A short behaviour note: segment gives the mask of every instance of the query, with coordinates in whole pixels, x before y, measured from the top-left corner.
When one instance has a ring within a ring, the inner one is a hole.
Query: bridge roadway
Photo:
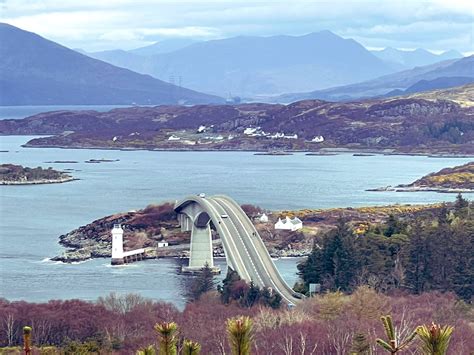
[[[294,304],[300,300],[303,296],[293,291],[283,279],[273,262],[265,246],[254,225],[239,205],[232,199],[223,195],[217,195],[217,196],[205,197],[192,196],[177,204],[179,212],[179,206],[192,201],[198,203],[208,214],[221,238],[228,265],[240,275],[240,277],[248,282],[252,281],[260,287],[268,287],[281,295],[284,302]]]

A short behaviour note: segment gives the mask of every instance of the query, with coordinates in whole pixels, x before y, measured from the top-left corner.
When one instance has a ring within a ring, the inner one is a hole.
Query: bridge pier
[[[210,216],[204,211],[198,205],[194,204],[185,209],[178,214],[178,220],[182,231],[191,231],[190,252],[189,262],[188,266],[182,266],[182,273],[199,273],[206,264],[211,268],[212,272],[216,274],[220,273],[220,268],[215,266],[213,260],[213,253],[212,238],[210,226]]]

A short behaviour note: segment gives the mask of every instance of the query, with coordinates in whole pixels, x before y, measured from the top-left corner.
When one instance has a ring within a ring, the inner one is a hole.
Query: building
[[[180,137],[174,136],[176,135],[171,135],[168,139],[168,141],[175,141],[180,140]]]
[[[159,241],[157,245],[158,248],[168,247],[168,242],[164,240],[160,241]]]
[[[318,143],[324,142],[324,137],[321,135],[317,136],[315,136],[311,141],[311,142]]]
[[[138,249],[130,251],[124,252],[123,247],[123,235],[124,231],[120,224],[114,224],[112,231],[112,252],[111,265],[120,265],[130,263],[135,261],[142,260],[145,256],[145,249]]]
[[[295,231],[300,229],[304,226],[303,225],[302,221],[298,218],[296,217],[292,219],[287,216],[286,217],[283,221],[280,217],[277,222],[276,224],[275,222],[275,229],[280,230],[288,230]]]
[[[264,213],[259,217],[259,221],[262,223],[267,223],[269,221],[268,216]]]

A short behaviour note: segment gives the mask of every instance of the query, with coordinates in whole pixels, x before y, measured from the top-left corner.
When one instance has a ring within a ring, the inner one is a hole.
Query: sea
[[[62,184],[11,186],[0,186],[0,296],[9,300],[24,300],[32,302],[43,302],[53,299],[74,299],[95,300],[112,292],[121,294],[136,293],[149,298],[173,303],[181,309],[186,304],[192,277],[179,273],[180,267],[186,260],[174,258],[143,261],[125,266],[111,267],[109,259],[96,259],[74,264],[66,264],[49,260],[64,250],[58,243],[58,237],[78,227],[110,214],[138,209],[166,201],[175,201],[194,194],[227,194],[242,204],[253,204],[269,210],[284,210],[397,204],[420,204],[455,200],[455,194],[428,192],[368,192],[369,188],[409,183],[426,174],[448,167],[467,163],[470,158],[434,158],[423,156],[394,155],[354,156],[348,153],[328,156],[306,156],[303,152],[285,156],[269,156],[255,155],[251,152],[180,152],[37,148],[22,148],[33,136],[0,136],[0,162],[18,164],[31,167],[52,167],[59,170],[66,170],[79,180]],[[302,258],[284,258],[273,261],[291,286],[298,280],[297,265]],[[35,107],[0,108],[0,118],[19,118],[58,107]],[[225,258],[219,258],[214,261],[224,272],[215,281],[220,282],[224,276],[226,268]],[[92,164],[84,162],[91,159],[104,159],[117,161]],[[68,106],[59,109],[84,109],[84,107]],[[109,110],[113,106],[91,108],[97,110]]]

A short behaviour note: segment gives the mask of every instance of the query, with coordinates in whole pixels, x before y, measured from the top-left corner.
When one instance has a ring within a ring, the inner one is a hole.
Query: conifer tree
[[[241,316],[234,318],[228,319],[227,324],[227,330],[228,338],[231,349],[232,355],[249,355],[251,351],[252,341],[253,337],[252,332],[252,321],[249,317],[245,316]]]
[[[159,339],[158,343],[159,345],[159,355],[177,355],[178,328],[177,324],[173,322],[166,322],[160,323],[155,325],[154,329],[157,331]]]
[[[454,328],[446,325],[442,327],[439,325],[432,323],[432,326],[423,325],[418,327],[416,331],[418,335],[421,340],[421,345],[420,349],[423,355],[443,355],[447,354],[447,351],[451,337]]]

